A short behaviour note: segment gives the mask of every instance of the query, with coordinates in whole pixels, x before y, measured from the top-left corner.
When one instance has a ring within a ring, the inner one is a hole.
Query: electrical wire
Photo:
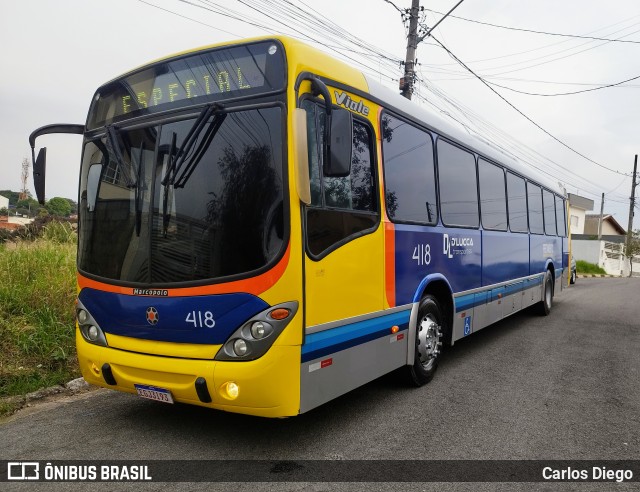
[[[335,49],[343,50],[363,56],[379,56],[382,51],[357,38],[335,24],[326,22],[324,17],[319,13],[317,18],[309,11],[318,12],[301,2],[299,2],[310,10],[305,11],[288,1],[283,2],[290,5],[274,5],[274,1],[262,0],[262,6],[269,6],[270,17],[273,21],[290,29],[298,29],[299,34],[303,35],[306,40],[311,38],[306,32],[300,32],[300,25],[306,25],[309,29],[307,30],[317,37],[310,40],[327,47],[327,43],[315,38],[329,38],[335,45]],[[239,21],[250,24],[265,30],[274,28],[265,25],[264,21],[258,21],[254,19],[249,19],[242,13],[230,11],[228,7],[224,7],[225,13],[221,12],[223,7],[210,1],[205,1],[206,5],[198,5],[193,2],[186,0],[176,0],[190,5],[208,10],[216,14],[221,14]],[[478,135],[478,132],[473,130],[471,126],[454,117],[449,111],[420,96],[420,99],[431,105],[439,111],[461,124],[466,131]],[[385,70],[392,68],[397,70],[398,66],[398,59],[385,53],[382,62],[385,66]],[[358,60],[351,58],[352,62],[364,67],[367,70],[377,75],[382,75],[379,70],[365,64]],[[278,13],[287,15],[285,17],[289,23],[283,23],[279,18],[274,15]],[[350,47],[337,36],[344,36],[345,39],[349,39]],[[254,6],[248,5],[244,2],[239,2],[246,5],[262,14],[258,8]],[[177,13],[162,9],[170,13],[195,21],[194,19],[188,18]],[[147,2],[142,2],[157,8],[161,8]],[[537,168],[542,172],[549,174],[548,171]],[[295,27],[289,24],[295,20]],[[359,47],[358,50],[353,49],[353,45]],[[543,158],[553,162],[543,155]],[[384,75],[392,80],[394,78]],[[557,178],[560,182],[565,180]],[[293,10],[297,11],[295,16]],[[574,179],[577,176],[573,174]],[[340,42],[336,44],[336,40]]]
[[[615,39],[582,35],[548,32],[522,28],[518,28],[500,25],[482,21],[475,20],[453,15],[450,15],[450,17],[468,22],[502,29],[532,33],[552,36],[572,38],[593,40],[611,42],[616,42],[636,44],[640,44],[640,41],[630,40]],[[425,8],[425,10],[438,14],[443,15],[442,12]]]
[[[624,176],[626,174],[610,168],[588,157],[564,142],[544,128],[527,115],[493,88],[490,84],[477,74],[456,56],[437,39],[433,36],[431,36],[453,59],[457,61],[467,70],[501,99],[512,108],[531,123],[548,136],[572,152],[586,160],[608,171]]]
[[[512,88],[493,82],[486,81],[491,85],[505,89],[514,92],[521,94],[533,96],[552,97],[557,96],[561,96],[574,95],[619,86],[628,82],[635,80],[640,79],[640,75],[618,82],[604,85],[587,89],[577,91],[558,93],[551,93],[553,94],[545,93],[533,93]]]

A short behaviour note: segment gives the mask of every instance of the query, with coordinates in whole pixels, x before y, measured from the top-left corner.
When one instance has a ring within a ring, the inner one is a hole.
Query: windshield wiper
[[[120,148],[118,144],[116,129],[112,126],[107,126],[107,138],[109,146],[112,150],[113,155],[114,155],[117,167],[123,175],[127,188],[132,188],[136,187],[137,183],[134,183],[129,174],[128,170],[125,169],[123,156]]]
[[[176,144],[177,134],[173,131],[172,136],[171,143],[168,155],[168,170],[162,182],[164,190],[163,199],[163,236],[166,237],[168,228],[170,221],[171,217],[168,213],[169,186],[165,184],[165,181],[169,176],[170,171],[173,169],[174,156],[176,149]]]
[[[143,143],[141,143],[137,156],[138,164],[136,175],[135,192],[134,198],[135,204],[135,222],[136,236],[140,237],[142,208],[141,206],[142,196],[142,188],[144,181],[144,172],[142,159],[143,157]]]
[[[193,172],[206,152],[210,144],[226,117],[226,113],[219,113],[224,108],[218,104],[214,104],[203,109],[191,128],[184,140],[182,145],[177,151],[175,160],[172,160],[162,181],[162,185],[166,187],[170,185],[176,188],[183,188]],[[206,131],[202,139],[197,143],[200,135],[206,126]],[[207,127],[207,122],[213,114],[213,118]]]

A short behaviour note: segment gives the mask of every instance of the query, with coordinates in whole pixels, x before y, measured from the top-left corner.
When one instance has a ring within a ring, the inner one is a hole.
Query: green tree
[[[8,214],[8,209],[6,208],[0,208],[0,216],[7,216]]]
[[[20,193],[9,190],[0,190],[0,195],[1,195],[9,199],[9,204],[11,205],[15,205],[19,199]]]
[[[16,204],[16,209],[18,213],[23,214],[27,214],[32,217],[36,215],[39,211],[40,207],[39,203],[33,198],[29,197],[29,198],[23,200],[19,200]]]
[[[72,209],[71,205],[67,199],[59,197],[54,197],[48,201],[45,205],[46,210],[48,211],[50,215],[61,217],[68,217]]]

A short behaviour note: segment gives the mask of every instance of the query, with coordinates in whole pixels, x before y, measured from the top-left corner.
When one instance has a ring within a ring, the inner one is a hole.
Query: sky
[[[451,118],[563,184],[567,191],[595,200],[593,213],[599,213],[601,193],[605,193],[605,211],[627,229],[634,154],[640,153],[640,78],[615,87],[596,89],[640,76],[640,3],[636,0],[616,0],[605,3],[593,0],[466,0],[451,14],[477,22],[448,17],[432,32],[435,38],[478,76],[500,94],[504,100],[463,67],[434,40],[427,38],[417,47],[419,86],[412,100]],[[4,3],[0,23],[0,62],[0,189],[20,190],[21,162],[31,155],[27,137],[35,128],[52,123],[84,123],[92,95],[101,84],[127,71],[161,57],[208,44],[273,33],[291,34],[348,61],[396,91],[406,48],[406,28],[399,11],[410,7],[410,0],[324,0],[316,3],[309,0],[109,0],[23,0]],[[38,138],[37,146],[47,146],[47,198],[58,196],[76,199],[82,138],[74,135],[50,135]],[[523,29],[631,41],[612,42],[547,35],[499,28],[478,22]],[[321,17],[322,25],[302,27],[273,6],[288,7],[297,15]],[[423,7],[444,13],[454,6],[458,0],[421,0]],[[432,27],[443,15],[424,10],[422,21]],[[594,89],[580,94],[557,96],[524,95],[513,90],[542,94],[554,94]],[[345,30],[350,36],[327,32],[328,28]],[[634,228],[640,228],[640,213],[635,214]]]

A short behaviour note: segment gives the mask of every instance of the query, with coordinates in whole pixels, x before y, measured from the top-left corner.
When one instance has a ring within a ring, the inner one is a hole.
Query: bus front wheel
[[[426,295],[421,301],[419,307],[416,330],[415,351],[414,365],[406,367],[409,382],[416,386],[421,386],[429,382],[433,377],[437,368],[438,360],[441,351],[442,345],[441,339],[443,334],[443,319],[441,307],[436,298],[430,295]]]

